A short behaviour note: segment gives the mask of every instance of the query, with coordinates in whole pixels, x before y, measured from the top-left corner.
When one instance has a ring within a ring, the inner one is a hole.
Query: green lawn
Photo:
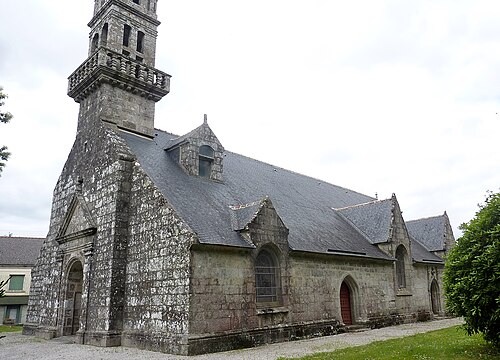
[[[449,328],[397,339],[376,342],[363,346],[342,349],[331,352],[320,353],[300,358],[304,360],[339,359],[337,360],[374,360],[378,359],[389,360],[398,360],[411,359],[426,360],[431,359],[448,360],[464,360],[469,359],[480,360],[500,359],[500,353],[484,341],[480,335],[468,336],[460,326]]]
[[[14,326],[0,325],[0,333],[11,332],[21,332],[22,330],[22,326]]]

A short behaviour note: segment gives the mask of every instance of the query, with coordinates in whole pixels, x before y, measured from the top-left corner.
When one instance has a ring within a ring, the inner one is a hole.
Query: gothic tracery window
[[[278,261],[274,255],[269,251],[264,249],[260,251],[255,261],[255,276],[256,298],[257,303],[274,303],[280,301],[280,274]]]

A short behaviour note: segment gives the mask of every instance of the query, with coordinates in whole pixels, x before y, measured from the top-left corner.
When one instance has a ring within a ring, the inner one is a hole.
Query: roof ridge
[[[44,240],[47,238],[45,237],[32,237],[14,236],[0,236],[0,239],[17,239],[34,240]]]
[[[441,218],[443,218],[446,216],[443,214],[441,215],[432,216],[420,218],[412,220],[404,221],[407,223],[420,221],[425,220]]]
[[[376,200],[364,203],[357,204],[340,208],[332,208],[332,210],[340,211],[354,208],[366,206],[371,205],[376,203],[380,203],[393,200],[391,199],[393,198],[387,198],[389,199]]]

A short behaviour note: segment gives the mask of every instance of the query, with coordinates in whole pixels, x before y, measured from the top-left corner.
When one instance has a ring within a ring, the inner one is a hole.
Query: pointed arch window
[[[210,178],[212,170],[212,166],[214,162],[214,155],[215,153],[213,148],[209,146],[205,145],[204,145],[199,148],[199,176]]]
[[[265,304],[274,303],[278,303],[280,300],[280,268],[276,257],[270,250],[263,249],[258,254],[255,261],[255,277],[256,299],[257,303]]]
[[[401,245],[397,247],[395,259],[396,257],[396,273],[397,283],[398,289],[402,289],[406,288],[406,280],[405,267],[406,251],[405,246]]]

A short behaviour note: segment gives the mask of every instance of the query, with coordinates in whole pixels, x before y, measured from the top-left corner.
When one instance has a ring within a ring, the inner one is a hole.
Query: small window
[[[91,49],[91,53],[94,53],[96,51],[99,44],[99,35],[100,34],[96,33],[93,38],[92,40]]]
[[[130,40],[131,28],[129,25],[125,24],[124,27],[123,43],[123,47],[124,46],[128,47],[129,45]]]
[[[102,31],[101,32],[101,36],[100,45],[104,47],[108,46],[107,45],[108,31],[108,24],[106,23],[103,27]]]
[[[255,261],[255,273],[256,301],[259,303],[269,303],[278,302],[280,299],[280,292],[279,290],[280,286],[279,267],[275,256],[270,252],[266,250],[262,250],[258,255]]]
[[[137,51],[142,53],[143,51],[143,43],[145,34],[143,32],[139,31],[138,30],[137,37]]]
[[[199,148],[199,176],[210,178],[212,169],[212,167],[214,160],[214,151],[210,146],[204,145]]]
[[[147,10],[150,11],[151,5],[151,0],[148,0],[147,5]]]
[[[140,0],[134,0],[132,1],[136,4],[140,4]]]
[[[22,291],[24,286],[24,275],[13,275],[10,277],[9,284],[9,290],[14,291]]]
[[[405,247],[401,245],[397,248],[396,253],[396,268],[397,284],[399,289],[407,288],[406,287],[405,262],[406,252]]]

